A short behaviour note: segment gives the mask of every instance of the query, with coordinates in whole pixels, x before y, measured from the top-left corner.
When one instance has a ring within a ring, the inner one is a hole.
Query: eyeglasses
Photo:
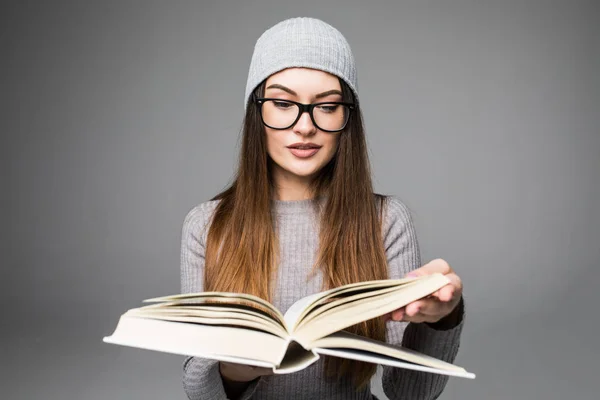
[[[344,129],[349,119],[350,113],[355,107],[353,103],[341,102],[324,102],[309,104],[303,104],[295,101],[272,98],[254,98],[259,107],[262,121],[265,125],[273,129],[280,130],[288,129],[296,124],[304,112],[308,112],[314,125],[321,130],[327,132],[338,132]]]

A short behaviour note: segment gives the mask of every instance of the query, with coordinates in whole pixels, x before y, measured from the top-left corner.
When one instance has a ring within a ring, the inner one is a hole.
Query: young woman
[[[374,319],[349,328],[354,333],[405,346],[453,363],[458,349],[463,317],[461,280],[441,258],[421,266],[419,248],[411,216],[401,200],[373,193],[364,132],[358,98],[354,60],[348,43],[337,29],[315,18],[293,18],[273,26],[258,39],[251,62],[244,102],[246,110],[238,172],[232,185],[212,200],[196,206],[186,216],[182,231],[181,274],[182,292],[215,291],[246,292],[265,298],[284,311],[299,298],[328,288],[359,281],[443,272],[452,282],[429,298],[417,301],[382,318]],[[189,399],[372,399],[369,383],[375,371],[375,365],[325,356],[305,370],[287,375],[273,375],[266,369],[191,357],[184,362],[184,387]],[[445,376],[384,366],[382,386],[389,399],[434,399],[440,394],[448,380]]]

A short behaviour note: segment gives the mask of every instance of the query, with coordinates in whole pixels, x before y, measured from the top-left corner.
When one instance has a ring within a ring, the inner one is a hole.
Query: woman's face
[[[308,113],[303,113],[296,124],[285,130],[278,130],[265,126],[267,141],[267,150],[269,155],[274,162],[273,169],[273,178],[278,185],[295,182],[309,183],[318,172],[322,168],[333,158],[337,150],[339,138],[339,132],[333,133],[323,131],[314,125]],[[342,101],[342,93],[338,77],[322,71],[304,68],[288,68],[271,76],[266,80],[264,97],[295,101],[304,104],[332,101]],[[281,104],[271,103],[270,108],[274,113],[285,116],[285,112],[298,114],[292,110],[287,111]],[[270,111],[265,104],[263,108],[263,116]]]

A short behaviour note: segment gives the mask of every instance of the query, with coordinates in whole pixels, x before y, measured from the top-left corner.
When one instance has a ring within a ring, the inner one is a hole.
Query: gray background
[[[4,399],[184,399],[180,381],[182,357],[104,344],[101,337],[111,333],[120,314],[145,298],[178,292],[180,228],[187,210],[223,189],[230,178],[236,161],[245,81],[254,42],[265,29],[288,16],[312,16],[324,19],[342,31],[354,49],[377,191],[400,196],[414,213],[424,259],[446,258],[465,281],[468,318],[457,363],[478,374],[476,381],[451,378],[443,399],[588,399],[597,398],[597,284],[600,255],[600,59],[600,8],[595,1],[409,1],[384,3],[357,1],[259,1],[191,2],[143,1],[95,2],[4,2],[0,11],[2,172],[1,347],[0,397]]]

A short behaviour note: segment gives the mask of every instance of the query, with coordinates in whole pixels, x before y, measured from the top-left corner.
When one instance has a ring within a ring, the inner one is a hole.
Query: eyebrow
[[[294,96],[297,96],[297,93],[291,89],[279,84],[271,84],[273,85],[269,85],[266,89],[279,89],[284,91]],[[341,96],[342,92],[340,90],[332,89],[334,90],[330,90],[317,94],[314,98],[318,99],[331,95],[336,94]]]

